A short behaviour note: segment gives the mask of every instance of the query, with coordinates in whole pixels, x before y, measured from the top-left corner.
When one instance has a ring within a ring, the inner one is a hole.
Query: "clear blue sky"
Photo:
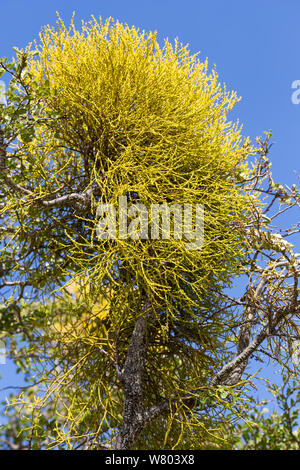
[[[76,14],[75,21],[78,26],[81,20],[89,20],[92,15],[103,18],[112,17],[145,30],[157,30],[159,41],[167,37],[172,40],[177,36],[182,43],[189,43],[191,52],[201,52],[200,58],[208,58],[210,67],[216,64],[221,82],[225,82],[228,88],[235,90],[242,99],[231,116],[244,124],[244,133],[252,138],[261,134],[266,130],[272,129],[275,144],[272,155],[274,177],[287,185],[296,182],[295,169],[299,174],[300,138],[300,105],[292,104],[291,97],[293,91],[291,87],[293,81],[300,79],[300,55],[299,51],[300,37],[300,0],[252,0],[247,2],[239,0],[152,0],[148,1],[124,0],[97,1],[93,0],[71,0],[43,2],[35,0],[11,0],[0,3],[0,56],[12,57],[12,46],[22,48],[38,36],[41,26],[45,24],[55,25],[57,10],[67,24],[70,20],[74,10]],[[13,376],[10,367],[0,365],[0,372],[4,376],[0,386],[7,385],[11,376],[16,384],[17,379]]]

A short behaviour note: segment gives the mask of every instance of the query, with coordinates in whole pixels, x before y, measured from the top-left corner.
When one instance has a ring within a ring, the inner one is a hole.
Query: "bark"
[[[126,359],[123,368],[118,374],[123,387],[124,400],[123,411],[123,422],[120,428],[112,449],[119,450],[124,450],[132,448],[138,436],[145,426],[148,420],[147,411],[144,404],[144,375],[147,347],[146,339],[147,329],[155,319],[155,315],[152,310],[150,301],[147,299],[144,304],[143,312],[137,320],[131,339]]]

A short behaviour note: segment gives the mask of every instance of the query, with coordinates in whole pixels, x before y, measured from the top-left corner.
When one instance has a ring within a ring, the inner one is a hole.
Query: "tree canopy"
[[[72,23],[68,29],[59,18],[57,28],[43,27],[39,43],[16,51],[16,60],[1,59],[0,69],[12,78],[0,107],[1,248],[0,259],[2,305],[0,321],[1,337],[6,339],[11,355],[27,376],[29,386],[12,398],[7,411],[11,416],[3,441],[25,448],[84,448],[101,449],[202,448],[209,445],[226,446],[224,420],[241,418],[249,379],[245,369],[252,354],[270,354],[288,368],[293,340],[297,338],[299,258],[286,238],[299,232],[299,224],[283,229],[274,227],[273,220],[288,210],[299,207],[299,189],[284,187],[273,181],[269,156],[271,134],[253,144],[241,135],[241,126],[227,117],[239,98],[220,84],[215,68],[209,73],[207,64],[178,42],[159,44],[155,33],[146,33],[111,20],[83,23],[79,32]],[[117,206],[123,200],[129,213],[114,212],[117,229],[113,237],[99,235],[99,207]],[[155,224],[153,208],[162,206],[171,219],[167,232]],[[237,298],[227,293],[238,275],[245,279],[245,294]],[[204,238],[200,247],[197,213],[198,206],[204,219]],[[177,230],[176,221],[186,222],[189,207],[190,225],[184,233]]]

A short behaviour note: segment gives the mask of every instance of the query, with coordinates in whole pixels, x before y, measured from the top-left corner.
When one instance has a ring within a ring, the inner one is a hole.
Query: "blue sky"
[[[243,133],[253,138],[272,128],[275,145],[271,155],[273,166],[274,178],[286,184],[296,182],[295,170],[299,173],[300,139],[300,105],[292,104],[292,83],[296,80],[300,80],[300,56],[299,52],[300,36],[299,20],[300,16],[300,0],[252,0],[247,2],[239,0],[153,0],[149,1],[123,0],[98,1],[94,0],[71,0],[44,2],[34,0],[2,2],[1,1],[0,56],[12,57],[12,46],[21,48],[38,37],[41,26],[45,24],[55,25],[57,10],[66,23],[70,21],[73,11],[76,11],[75,22],[78,26],[81,20],[89,20],[92,15],[105,19],[110,16],[146,31],[157,30],[160,42],[167,37],[172,40],[176,37],[185,44],[189,43],[191,52],[200,52],[200,59],[208,58],[210,69],[216,63],[220,81],[226,83],[228,89],[235,90],[242,99],[236,107],[231,116],[243,123]],[[15,385],[18,381],[9,366],[0,366],[3,379],[3,386],[13,381]]]

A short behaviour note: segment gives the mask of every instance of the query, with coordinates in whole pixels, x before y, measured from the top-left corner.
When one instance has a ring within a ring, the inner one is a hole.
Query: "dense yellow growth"
[[[151,337],[147,356],[145,402],[150,406],[160,400],[182,395],[187,389],[202,390],[220,357],[218,314],[210,321],[213,312],[218,310],[219,298],[213,288],[229,284],[232,275],[238,272],[247,244],[236,228],[248,218],[249,198],[235,183],[237,168],[243,168],[251,148],[241,137],[239,124],[229,121],[227,115],[239,99],[220,85],[216,71],[208,72],[208,61],[202,62],[177,41],[172,46],[167,39],[161,47],[154,32],[147,34],[111,20],[104,23],[92,21],[77,31],[73,25],[68,29],[59,21],[57,30],[45,26],[41,34],[40,56],[30,62],[31,77],[43,87],[51,87],[46,103],[45,120],[30,143],[18,141],[33,196],[22,195],[22,200],[15,202],[15,207],[22,208],[22,224],[37,224],[36,215],[43,211],[35,204],[40,200],[46,201],[69,194],[92,192],[90,207],[82,212],[76,207],[46,209],[40,223],[40,237],[48,244],[39,261],[42,265],[55,249],[63,259],[55,268],[63,280],[72,277],[76,303],[56,307],[47,315],[54,326],[45,334],[44,346],[51,360],[55,358],[61,365],[65,377],[55,371],[47,377],[51,386],[44,398],[37,401],[36,410],[42,409],[50,398],[62,404],[62,420],[67,426],[54,432],[54,445],[66,442],[72,449],[72,436],[79,436],[86,416],[95,440],[109,441],[120,422],[122,393],[115,376],[114,362],[117,346],[120,362],[124,361],[136,318],[142,313],[145,296],[149,298],[158,320]],[[133,240],[129,239],[99,240],[96,236],[96,209],[99,202],[117,205],[119,196],[126,196],[128,201],[142,203],[148,208],[153,204],[203,204],[205,213],[204,246],[199,250],[187,250],[184,239]],[[166,446],[176,447],[191,426],[202,428],[202,422],[195,416],[191,422],[183,410],[180,417],[172,417],[154,430],[159,434],[167,431]],[[97,326],[93,331],[81,329],[87,324]],[[144,445],[148,438],[144,434],[139,445]],[[77,276],[83,281],[78,292]],[[52,224],[56,227],[52,233],[48,228]],[[170,430],[175,422],[177,432]]]
[[[243,145],[238,124],[227,121],[227,115],[237,101],[236,93],[230,93],[221,87],[215,71],[208,73],[207,62],[202,63],[177,41],[173,47],[167,40],[161,49],[154,33],[146,34],[117,22],[107,21],[103,24],[94,22],[82,25],[82,32],[77,31],[73,24],[68,31],[61,22],[57,31],[46,26],[41,35],[42,41],[40,59],[31,61],[31,74],[43,86],[48,83],[51,90],[48,106],[49,114],[57,113],[57,121],[40,129],[32,143],[23,147],[34,176],[33,182],[37,198],[73,193],[79,186],[82,192],[91,188],[93,195],[90,214],[74,214],[81,219],[86,229],[79,234],[73,226],[67,229],[68,243],[60,246],[77,265],[77,269],[87,275],[94,285],[102,286],[106,278],[116,284],[116,294],[124,281],[118,273],[120,266],[125,267],[127,288],[139,285],[155,300],[159,298],[168,304],[169,313],[175,314],[169,300],[186,298],[185,282],[187,278],[197,298],[214,279],[226,281],[235,269],[243,250],[243,242],[235,229],[237,223],[247,216],[247,197],[233,185],[232,176],[235,168],[244,161],[249,151],[249,146]],[[151,204],[203,204],[205,212],[205,241],[203,249],[192,252],[186,249],[184,239],[136,241],[118,239],[110,243],[98,240],[95,236],[96,219],[95,214],[97,202],[107,202],[117,206],[119,196],[127,196],[128,201],[143,203],[149,209]]]

